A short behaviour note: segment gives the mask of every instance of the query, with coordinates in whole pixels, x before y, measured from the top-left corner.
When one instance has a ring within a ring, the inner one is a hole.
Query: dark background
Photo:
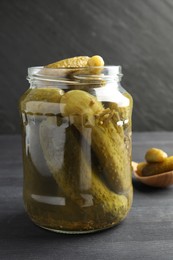
[[[122,65],[124,77],[121,84],[131,93],[134,99],[133,122],[133,130],[138,131],[150,131],[173,130],[173,0],[98,0],[32,0],[0,0],[0,134],[9,134],[20,133],[20,129],[18,107],[18,100],[22,93],[28,88],[28,84],[26,80],[27,67],[47,64],[54,61],[68,57],[79,55],[93,55],[98,54],[102,56],[107,64],[116,65]]]

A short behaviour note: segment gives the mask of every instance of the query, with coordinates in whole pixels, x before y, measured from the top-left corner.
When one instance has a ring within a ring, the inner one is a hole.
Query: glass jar
[[[27,213],[34,223],[44,228],[54,231],[68,233],[83,233],[96,231],[111,227],[122,221],[126,216],[131,206],[133,194],[131,176],[131,126],[132,98],[120,85],[121,75],[121,66],[109,66],[105,67],[79,68],[65,68],[53,69],[41,67],[33,67],[28,69],[28,79],[30,83],[30,87],[20,99],[20,110],[22,122],[24,183],[23,190],[24,202]]]

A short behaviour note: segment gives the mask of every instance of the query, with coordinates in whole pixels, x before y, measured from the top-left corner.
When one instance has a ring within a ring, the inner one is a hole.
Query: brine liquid
[[[73,125],[68,118],[64,118],[59,115],[38,115],[22,113],[23,121],[23,149],[24,171],[24,198],[26,210],[33,221],[38,225],[49,229],[75,233],[82,232],[92,231],[109,227],[118,223],[125,217],[131,205],[132,197],[132,189],[129,177],[129,189],[121,192],[127,199],[128,203],[127,208],[121,216],[116,215],[114,211],[105,210],[105,203],[110,204],[112,203],[107,195],[109,192],[114,193],[105,177],[103,166],[101,166],[98,159],[91,146],[91,141],[92,129],[89,127],[85,129],[85,139],[81,134]],[[102,195],[93,195],[91,185],[94,180],[98,185],[103,184],[100,189],[106,188]],[[124,140],[126,148],[130,155],[130,131],[125,128],[125,133]],[[126,123],[121,121],[119,124],[123,128]],[[104,200],[104,204],[100,203]]]

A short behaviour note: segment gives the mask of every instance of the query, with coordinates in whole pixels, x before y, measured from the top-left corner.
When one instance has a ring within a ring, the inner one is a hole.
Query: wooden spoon
[[[134,175],[136,178],[136,179],[145,184],[150,186],[157,187],[166,187],[170,185],[173,185],[173,171],[165,172],[160,174],[149,176],[140,176],[137,172],[137,167],[138,163],[134,162],[132,162],[133,172],[134,170]]]

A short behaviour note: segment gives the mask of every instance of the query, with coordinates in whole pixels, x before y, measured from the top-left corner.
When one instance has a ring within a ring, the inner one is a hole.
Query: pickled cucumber
[[[63,116],[69,116],[71,121],[86,139],[84,128],[88,126],[92,129],[91,138],[91,145],[98,158],[101,165],[104,170],[106,178],[112,190],[118,193],[124,193],[128,191],[131,185],[131,170],[129,166],[129,162],[128,153],[125,147],[124,140],[119,133],[118,127],[112,122],[111,118],[107,119],[111,115],[105,116],[104,112],[104,108],[101,103],[97,101],[95,97],[94,97],[88,93],[78,90],[72,90],[62,96],[60,109]],[[105,118],[106,124],[104,121]]]
[[[131,121],[132,113],[133,101],[131,95],[128,93],[123,93],[124,96],[128,98],[129,102],[130,101],[128,106],[120,106],[116,103],[114,102],[110,102],[108,106],[116,115],[116,116],[115,118],[115,115],[113,119],[115,123],[119,121],[120,125],[120,127],[119,128],[122,133],[123,130],[122,138],[124,135],[124,142],[129,155],[129,158],[131,158],[132,151],[131,149],[132,145],[131,136],[132,123],[131,125],[132,119]],[[116,121],[116,117],[119,119]],[[117,127],[118,129],[118,126]]]
[[[64,93],[64,91],[62,89],[50,87],[44,87],[46,88],[41,88],[29,89],[22,98],[21,102],[20,103],[21,112],[25,112],[25,113],[38,115],[45,114],[54,114],[54,115],[59,113],[59,107],[57,104],[59,103],[60,99]]]
[[[86,67],[87,65],[87,63],[90,58],[91,57],[85,56],[79,56],[75,57],[69,58],[62,60],[46,65],[45,67],[48,68],[73,68]]]
[[[121,121],[122,119],[123,125],[124,130],[128,128],[129,126],[131,129],[131,121],[132,111],[133,101],[131,95],[127,93],[123,93],[124,96],[128,98],[130,102],[129,101],[129,106],[118,106],[118,104],[113,102],[110,102],[109,104],[109,108],[112,110],[114,110],[118,112],[120,119]]]
[[[75,129],[70,126],[66,131],[66,141],[64,153],[64,163],[62,166],[60,163],[62,155],[61,152],[61,148],[55,144],[55,135],[52,131],[52,125],[49,126],[46,121],[45,124],[41,124],[40,129],[40,140],[43,151],[44,156],[48,166],[53,176],[57,183],[67,196],[77,203],[81,208],[89,204],[88,203],[87,198],[90,198],[90,206],[97,205],[102,205],[102,214],[108,214],[113,215],[117,222],[121,220],[128,210],[128,203],[127,198],[123,195],[118,195],[110,191],[106,186],[99,178],[94,171],[90,166],[86,159],[83,151],[74,134]],[[57,139],[58,137],[58,131],[57,133]],[[91,198],[92,194],[93,198]]]
[[[78,68],[91,67],[95,67],[104,66],[104,61],[102,57],[98,55],[95,55],[91,57],[85,56],[80,56],[69,58],[52,63],[45,66],[47,68]]]

